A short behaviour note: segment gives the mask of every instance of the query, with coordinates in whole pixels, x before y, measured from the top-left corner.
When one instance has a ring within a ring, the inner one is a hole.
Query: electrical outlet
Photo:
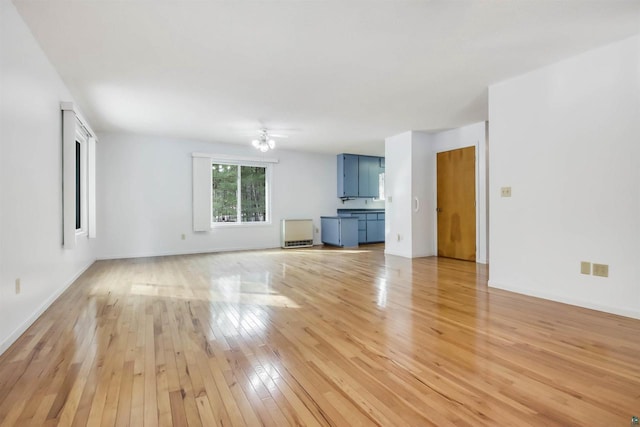
[[[398,232],[397,237],[397,241],[401,241],[401,236]]]
[[[510,186],[508,187],[502,187],[501,190],[501,197],[511,197],[511,188]]]
[[[319,232],[319,228],[317,227],[315,227],[315,233],[318,234]]]
[[[186,240],[186,235],[185,234],[181,234],[181,238],[182,240]]]
[[[591,273],[591,264],[590,262],[586,262],[582,261],[580,267],[580,272],[581,274],[590,275]]]
[[[593,266],[593,275],[595,276],[604,277],[608,277],[608,268],[609,266],[605,264],[598,264],[594,263]]]
[[[15,294],[20,294],[21,290],[21,280],[22,279],[18,278],[15,281]]]
[[[392,196],[387,196],[386,199],[388,202],[388,203],[392,203]]]

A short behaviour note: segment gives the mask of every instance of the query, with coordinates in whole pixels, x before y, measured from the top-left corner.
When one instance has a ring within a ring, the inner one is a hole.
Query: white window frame
[[[386,197],[385,192],[385,172],[380,172],[378,176],[378,180],[379,194],[378,198],[374,198],[374,200],[379,201],[384,201]]]
[[[234,161],[226,159],[220,160],[213,158],[211,160],[211,169],[216,164],[237,166],[238,170],[236,183],[237,187],[236,191],[237,197],[237,221],[233,222],[213,222],[213,211],[211,215],[211,228],[244,227],[251,227],[268,226],[272,224],[271,205],[271,184],[272,168],[270,163],[251,161]],[[241,166],[256,167],[265,167],[265,214],[266,218],[265,221],[255,222],[242,222],[241,219]],[[213,203],[213,191],[212,184],[213,176],[211,175],[210,183],[211,193],[211,199]]]
[[[192,156],[193,168],[193,194],[193,231],[198,232],[204,232],[224,228],[261,227],[272,226],[272,202],[273,198],[272,189],[273,164],[280,162],[277,158],[238,156],[193,152]],[[267,220],[263,222],[217,222],[213,223],[212,186],[212,166],[214,164],[229,164],[241,166],[255,166],[266,167],[266,212]]]
[[[96,183],[95,176],[96,172],[95,163],[96,145],[97,139],[95,134],[79,112],[74,104],[70,102],[62,102],[60,105],[62,113],[62,170],[63,220],[62,225],[63,233],[62,244],[65,249],[75,249],[78,237],[96,238],[96,197],[95,193]],[[80,228],[76,229],[76,142],[80,142],[80,203],[81,209]]]
[[[90,137],[82,126],[77,126],[76,129],[75,142],[80,144],[80,208],[81,212],[80,219],[80,228],[76,228],[76,236],[83,236],[88,234],[88,181],[87,177],[88,161],[88,141]]]

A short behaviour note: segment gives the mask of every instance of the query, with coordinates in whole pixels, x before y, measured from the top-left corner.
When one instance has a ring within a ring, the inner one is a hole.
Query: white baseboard
[[[567,304],[580,307],[631,318],[640,319],[640,311],[636,310],[603,305],[591,302],[563,296],[530,289],[519,288],[502,284],[489,280],[488,282],[488,286],[494,288],[548,300]]]
[[[258,250],[281,249],[280,246],[258,246],[254,247],[232,247],[224,248],[206,249],[191,251],[174,251],[150,252],[135,254],[122,254],[99,256],[96,260],[113,260],[118,259],[141,258],[186,255],[191,255],[213,253],[223,252],[246,251]]]
[[[82,268],[72,278],[67,281],[43,302],[37,310],[33,313],[19,326],[3,341],[0,344],[0,354],[2,354],[27,330],[50,306],[59,296],[93,264],[96,260],[94,259]]]
[[[419,252],[413,253],[411,257],[413,258],[417,258],[432,257],[436,256],[433,252],[429,251],[425,251],[423,252]]]
[[[398,252],[391,250],[389,250],[385,249],[384,254],[387,255],[397,256],[407,258],[411,258],[410,254],[409,254],[402,252]]]

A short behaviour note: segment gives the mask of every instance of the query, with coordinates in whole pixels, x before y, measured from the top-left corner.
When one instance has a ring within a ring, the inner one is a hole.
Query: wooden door
[[[474,261],[476,260],[476,223],[475,200],[475,147],[467,147],[437,154],[437,200],[438,242],[438,256]]]

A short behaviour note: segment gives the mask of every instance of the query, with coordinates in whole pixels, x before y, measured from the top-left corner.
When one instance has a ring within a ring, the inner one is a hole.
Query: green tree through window
[[[241,166],[241,218],[242,222],[262,222],[266,221],[266,168],[262,167],[246,166]]]
[[[242,222],[267,222],[266,175],[266,166],[242,166],[212,163],[212,222],[217,223],[229,222],[233,223]]]

